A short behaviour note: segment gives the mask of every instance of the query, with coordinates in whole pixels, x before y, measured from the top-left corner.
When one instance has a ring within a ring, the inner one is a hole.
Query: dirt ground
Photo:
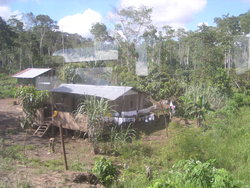
[[[39,161],[39,163],[44,163],[44,166],[48,166],[55,161],[53,168],[57,169],[57,162],[62,167],[62,161],[61,146],[59,136],[55,136],[55,153],[51,154],[49,152],[49,138],[40,138],[32,135],[36,129],[29,129],[25,131],[20,127],[20,120],[22,116],[21,105],[14,105],[15,99],[0,99],[0,132],[1,138],[4,138],[5,147],[16,145],[20,145],[26,148],[24,151],[25,156],[32,161]],[[7,170],[3,168],[3,164],[0,168],[0,187],[20,187],[27,183],[32,187],[40,188],[65,187],[97,187],[92,185],[83,183],[79,184],[72,181],[72,176],[77,172],[69,171],[64,171],[61,167],[57,170],[51,170],[47,168],[37,168],[32,165],[14,161],[9,163],[14,166],[14,170]],[[92,151],[93,150],[90,144],[86,140],[80,139],[72,139],[68,137],[65,140],[65,144],[68,163],[79,163],[83,164],[85,171],[90,171],[96,157]],[[0,163],[4,163],[1,160]],[[68,165],[72,167],[72,164]],[[100,188],[100,185],[96,186]],[[76,150],[78,151],[76,155]],[[5,135],[3,135],[4,131]]]

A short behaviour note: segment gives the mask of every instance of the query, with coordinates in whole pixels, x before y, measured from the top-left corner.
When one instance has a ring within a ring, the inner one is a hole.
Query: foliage
[[[25,116],[24,123],[23,121],[22,126],[23,128],[27,126],[33,126],[34,120],[35,122],[36,110],[43,107],[45,101],[48,99],[49,95],[48,91],[40,91],[35,88],[36,87],[30,86],[25,86],[17,89],[15,96],[21,101],[21,105],[22,105]]]
[[[94,166],[93,169],[93,173],[97,176],[101,183],[105,185],[106,186],[110,186],[116,178],[117,172],[116,168],[111,162],[111,161],[103,157],[102,158],[96,161]]]
[[[83,81],[78,72],[77,73],[77,68],[83,68],[86,66],[82,64],[77,64],[69,63],[71,64],[66,64],[60,67],[59,71],[59,75],[58,76],[61,80],[66,82],[69,83],[82,83]]]
[[[100,149],[102,153],[115,155],[121,155],[127,152],[123,152],[123,149],[128,146],[129,143],[133,143],[131,142],[134,141],[137,135],[136,131],[132,128],[131,127],[132,123],[127,126],[122,125],[124,126],[112,125],[113,124],[109,125],[110,129],[110,131],[106,131],[107,135],[102,138],[98,144],[98,146]]]
[[[103,133],[104,127],[104,117],[108,115],[107,114],[111,113],[111,107],[108,101],[103,98],[99,99],[95,97],[88,97],[79,104],[77,109],[74,113],[77,119],[78,114],[79,115],[84,114],[88,116],[88,134],[90,138],[91,141],[95,143],[100,135]]]
[[[195,101],[197,102],[193,103],[189,103],[189,107],[188,107],[187,111],[190,115],[195,117],[197,120],[197,126],[201,126],[203,124],[201,124],[205,119],[205,115],[208,111],[212,111],[213,109],[210,108],[210,105],[208,101],[205,101],[205,98],[201,96]]]
[[[238,108],[237,113],[232,112],[228,114],[224,113],[224,116],[211,114],[208,116],[206,121],[207,125],[206,131],[198,128],[186,127],[173,123],[169,126],[170,136],[167,144],[162,147],[161,153],[165,155],[165,157],[162,156],[162,161],[167,161],[166,164],[172,163],[184,159],[195,159],[203,162],[212,159],[216,159],[215,165],[220,168],[224,168],[230,172],[235,179],[242,181],[242,183],[248,185],[249,181],[248,169],[250,164],[248,160],[249,150],[247,146],[250,138],[248,133],[249,129],[249,107],[247,106]]]
[[[163,72],[159,72],[156,70],[149,75],[149,76],[144,79],[141,79],[140,84],[138,87],[143,91],[144,91],[151,95],[155,100],[166,99],[167,99],[173,96],[177,97],[183,94],[183,89],[180,83],[176,78],[172,78],[169,73]]]
[[[218,90],[220,94],[229,96],[233,93],[232,92],[231,80],[229,76],[225,70],[221,68],[220,68],[216,70],[214,76],[213,74],[212,80],[211,87],[217,88],[217,90]]]
[[[172,169],[169,173],[167,177],[165,177],[165,180],[160,179],[155,181],[150,188],[154,188],[181,187],[209,187],[234,188],[239,187],[229,174],[225,169],[218,169],[214,167],[215,160],[210,160],[203,163],[199,161],[191,160],[182,160],[175,164]]]
[[[95,40],[98,41],[108,41],[112,39],[109,35],[109,33],[108,33],[106,25],[105,25],[102,23],[98,23],[100,22],[96,23],[93,25],[92,26],[90,30],[91,34],[94,35]]]
[[[0,81],[1,79],[0,86],[0,98],[7,98],[14,97],[15,93],[16,86],[17,82],[15,78],[11,78],[11,77],[4,73],[0,73]]]
[[[128,142],[132,142],[132,141],[136,136],[136,132],[135,130],[131,128],[131,124],[130,123],[127,127],[123,127],[113,126],[111,129],[110,137],[110,141],[115,145],[118,145],[123,144]]]
[[[197,84],[199,85],[188,85],[185,90],[185,92],[183,96],[188,100],[190,100],[190,102],[196,102],[199,97],[204,97],[204,98],[211,106],[211,108],[216,109],[218,109],[224,106],[227,100],[227,96],[223,95],[225,94],[220,93],[220,90],[214,86],[208,86],[203,84],[201,85]],[[183,99],[185,100],[184,97]]]
[[[224,106],[215,113],[217,115],[221,115],[225,117],[232,116],[233,114],[237,114],[239,110],[239,108],[245,106],[249,106],[250,104],[250,96],[247,94],[241,93],[237,93],[235,92],[231,98],[226,102],[225,106]]]

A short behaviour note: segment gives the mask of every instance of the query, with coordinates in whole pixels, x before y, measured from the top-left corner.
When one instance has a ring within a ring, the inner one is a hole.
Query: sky
[[[49,16],[58,23],[61,31],[72,33],[77,33],[86,37],[90,36],[89,30],[94,23],[101,22],[107,25],[111,29],[114,24],[113,18],[115,9],[116,10],[130,6],[139,7],[143,5],[154,9],[151,16],[153,24],[159,28],[165,25],[169,25],[175,28],[184,28],[187,30],[196,30],[198,25],[202,23],[214,26],[215,25],[213,21],[215,17],[221,17],[229,13],[231,15],[237,16],[250,10],[250,0],[0,0],[0,16],[6,20],[10,18],[11,15],[20,15],[23,13],[27,13],[31,12],[35,15],[44,14]]]

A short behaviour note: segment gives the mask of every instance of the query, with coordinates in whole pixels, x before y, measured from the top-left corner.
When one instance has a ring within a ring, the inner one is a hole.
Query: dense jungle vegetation
[[[150,17],[151,9],[146,8],[136,9],[132,7],[118,11],[117,16],[120,21],[111,33],[103,23],[97,23],[93,25],[91,31],[93,38],[85,38],[76,34],[64,33],[58,30],[56,22],[47,15],[34,15],[30,13],[23,16],[23,21],[13,17],[7,21],[0,18],[0,98],[13,97],[16,84],[16,80],[8,76],[27,67],[50,67],[55,68],[63,81],[77,83],[78,81],[73,68],[82,67],[112,67],[113,71],[109,76],[110,84],[132,86],[151,95],[154,100],[169,99],[174,100],[176,105],[176,117],[195,121],[186,127],[175,122],[171,122],[168,129],[169,135],[167,141],[148,145],[129,134],[133,143],[126,143],[127,139],[117,134],[117,139],[113,140],[113,144],[104,146],[113,153],[117,153],[118,157],[110,156],[108,160],[101,158],[93,170],[101,178],[103,185],[117,187],[236,187],[250,187],[250,181],[250,113],[250,79],[248,70],[250,59],[250,41],[249,37],[250,29],[250,11],[237,16],[225,15],[214,19],[215,26],[200,25],[195,31],[187,31],[183,29],[174,29],[167,25],[160,29],[152,25]],[[54,52],[61,49],[93,47],[95,42],[114,42],[118,45],[119,59],[115,61],[64,63],[62,57],[51,56]],[[136,75],[136,63],[138,56],[136,52],[136,44],[144,44],[147,56],[148,75],[140,76]],[[125,163],[130,167],[121,169],[118,176],[109,160],[117,163]],[[152,168],[153,174],[150,178],[145,178],[145,163]],[[237,64],[247,64],[239,74]],[[103,171],[104,167],[108,172]]]

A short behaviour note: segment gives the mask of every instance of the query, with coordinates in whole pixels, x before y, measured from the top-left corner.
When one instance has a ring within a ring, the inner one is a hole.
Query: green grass
[[[70,165],[69,169],[75,171],[83,172],[87,170],[85,164],[79,161],[80,160],[74,160],[76,161],[72,161],[70,164]]]
[[[14,171],[15,169],[15,164],[13,167],[12,163],[14,163],[17,161],[21,162],[23,164],[28,165],[32,167],[39,168],[44,168],[48,170],[57,171],[63,170],[64,169],[64,165],[62,160],[60,159],[54,160],[50,160],[42,161],[38,158],[28,158],[28,157],[24,155],[24,149],[23,145],[16,145],[18,144],[6,147],[2,150],[0,150],[0,171],[3,170],[3,172],[9,171],[7,172]],[[31,145],[28,145],[24,148],[27,150],[33,150],[36,148],[35,147]]]
[[[235,181],[239,181],[243,188],[250,185],[250,175],[249,171],[250,167],[250,114],[250,107],[244,106],[239,109],[237,114],[233,113],[224,118],[213,116],[208,117],[206,123],[208,128],[205,130],[202,128],[194,128],[194,126],[184,127],[175,123],[171,123],[169,127],[169,137],[167,141],[160,143],[150,143],[150,146],[138,140],[124,146],[119,149],[120,157],[113,157],[113,161],[117,164],[120,164],[120,173],[119,180],[112,187],[148,187],[151,183],[145,179],[146,175],[145,165],[150,166],[153,171],[153,181],[170,171],[171,171],[173,164],[181,160],[195,159],[204,162],[210,159],[216,159],[215,166],[217,168],[224,168],[232,175]],[[126,163],[126,167],[122,166]]]
[[[49,169],[50,170],[56,171],[60,171],[64,169],[64,164],[62,160],[60,159],[56,160],[48,160],[42,163],[42,165]]]

